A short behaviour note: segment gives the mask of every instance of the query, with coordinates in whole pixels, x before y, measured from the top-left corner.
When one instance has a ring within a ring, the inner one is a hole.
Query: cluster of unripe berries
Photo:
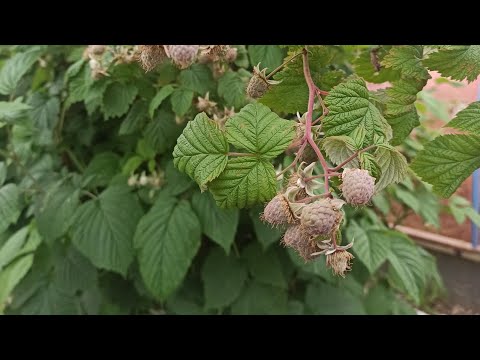
[[[200,63],[217,63],[221,61],[232,62],[237,58],[237,48],[232,48],[228,45],[208,45],[204,46],[196,45],[140,45],[138,59],[145,71],[151,71],[158,65],[168,58],[180,69],[187,68],[198,60]]]
[[[345,246],[339,246],[336,242],[336,237],[342,222],[344,215],[341,208],[345,203],[355,206],[366,205],[371,199],[374,193],[375,178],[370,175],[367,170],[357,169],[345,169],[341,175],[342,183],[340,187],[344,200],[321,195],[314,195],[308,188],[308,182],[301,178],[298,173],[293,174],[287,188],[284,192],[277,195],[266,205],[261,219],[273,226],[287,227],[282,242],[285,246],[293,248],[305,261],[310,261],[322,254],[326,254],[326,264],[337,274],[342,276],[352,268],[350,262],[353,257],[347,250],[352,244]]]

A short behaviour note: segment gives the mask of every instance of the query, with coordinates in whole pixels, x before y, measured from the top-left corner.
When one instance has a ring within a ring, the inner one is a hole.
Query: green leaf
[[[480,136],[472,135],[447,135],[438,137],[426,144],[424,149],[418,153],[411,166],[415,173],[425,181],[433,185],[433,191],[437,194],[445,198],[451,196],[455,191],[474,170],[480,167]]]
[[[242,251],[242,258],[246,259],[248,267],[250,273],[257,282],[278,287],[286,290],[288,286],[285,276],[282,271],[282,265],[273,247],[264,253],[259,243],[252,243]]]
[[[9,123],[13,123],[15,120],[23,118],[27,113],[27,111],[31,109],[31,106],[20,102],[10,102],[0,101],[0,120]]]
[[[386,110],[385,112],[386,116],[391,118],[406,113],[416,111],[415,105],[414,104],[417,99],[418,92],[422,90],[428,80],[403,79],[393,83],[393,86],[387,89],[386,90],[387,99],[386,104]]]
[[[4,232],[8,228],[10,224],[16,223],[20,215],[20,210],[19,191],[17,185],[13,184],[5,184],[0,190],[0,233]]]
[[[360,168],[366,170],[370,173],[371,176],[375,177],[376,181],[381,177],[381,170],[379,166],[376,162],[374,157],[371,153],[365,152],[359,154],[360,162]]]
[[[59,290],[68,294],[73,295],[79,290],[85,291],[94,286],[97,280],[97,272],[94,266],[79,252],[72,246],[69,246],[65,253],[60,257],[55,265],[55,270],[53,280],[56,286]]]
[[[38,59],[43,51],[43,49],[36,47],[33,48],[25,52],[17,53],[5,62],[0,72],[0,94],[7,95],[12,94],[16,88],[21,79]]]
[[[227,155],[229,148],[225,135],[219,128],[217,123],[209,119],[205,113],[201,113],[196,116],[194,120],[189,122],[181,135],[178,139],[173,154],[175,166],[181,171],[186,173],[192,178],[201,186],[211,181],[220,175],[227,165]]]
[[[249,214],[250,218],[252,221],[257,241],[262,245],[263,250],[265,250],[273,243],[278,241],[282,237],[283,233],[281,229],[273,227],[260,220],[260,215],[263,211],[262,207],[259,206],[254,208],[250,209]]]
[[[385,67],[400,71],[403,77],[410,77],[420,79],[424,79],[429,77],[427,69],[422,65],[423,51],[423,46],[401,45],[403,46],[393,46],[383,59],[382,63]]]
[[[464,212],[473,223],[478,227],[480,227],[480,214],[478,214],[472,207],[468,207],[464,209]]]
[[[379,236],[383,237],[384,241],[389,241],[391,250],[388,258],[395,276],[394,279],[398,278],[402,286],[415,302],[417,305],[420,301],[420,288],[422,287],[425,277],[422,259],[416,247],[408,237],[396,231],[387,230],[385,231],[377,231]]]
[[[286,149],[292,141],[295,135],[294,122],[282,119],[267,107],[258,103],[254,103],[246,106],[237,114],[228,120],[226,124],[226,134],[229,142],[238,148],[267,157],[275,157]]]
[[[395,296],[392,291],[381,285],[377,285],[372,289],[369,292],[365,300],[365,307],[369,315],[392,315],[392,303],[396,302]]]
[[[420,208],[420,204],[419,200],[416,196],[416,194],[404,189],[400,188],[395,188],[395,194],[398,199],[412,209],[415,213],[419,213]]]
[[[347,159],[356,152],[356,148],[355,143],[351,137],[345,136],[331,136],[326,138],[322,142],[322,148],[326,153],[331,162],[337,165],[341,163]],[[359,168],[359,163],[357,158],[355,158],[344,167],[347,168]]]
[[[121,171],[120,164],[120,157],[112,152],[105,152],[94,155],[96,156],[90,161],[88,166],[85,170],[83,175],[84,183],[92,187],[102,186],[106,186],[115,175]]]
[[[246,45],[233,45],[232,47],[236,48],[237,50],[237,57],[235,60],[234,64],[239,67],[241,68],[245,68],[245,69],[249,67],[249,63],[248,52],[245,46]]]
[[[186,274],[189,267],[200,246],[201,234],[201,227],[197,217],[186,200],[179,201],[167,195],[158,196],[157,201],[147,214],[140,220],[135,235],[135,246],[138,250],[138,259],[141,273],[147,287],[154,296],[162,300],[166,299],[181,283]]]
[[[203,96],[208,92],[214,91],[215,87],[215,83],[212,74],[211,70],[206,65],[200,64],[193,64],[187,69],[181,71],[179,79],[180,83],[184,89],[188,89],[197,93]]]
[[[470,82],[474,81],[480,73],[480,45],[469,45],[465,46],[447,46],[441,49],[437,52],[430,55],[428,59],[424,60],[424,64],[431,70],[439,71],[442,76],[461,81],[462,80],[466,79]]]
[[[175,114],[181,117],[186,114],[192,105],[193,97],[194,92],[191,90],[178,88],[171,94],[171,100],[172,108]]]
[[[192,206],[200,221],[202,228],[202,232],[206,235],[213,241],[221,246],[228,255],[229,255],[231,246],[235,239],[235,236],[239,220],[239,213],[238,209],[233,209],[229,210],[221,209],[216,205],[211,193],[205,193],[195,192],[192,198]]]
[[[370,100],[370,95],[366,86],[365,81],[359,78],[350,78],[349,80],[336,86],[325,99],[329,108],[329,112],[323,122],[323,128],[326,136],[345,135],[350,135],[359,127],[365,128],[365,137],[363,145],[366,146],[373,144],[374,136],[378,136],[387,141],[392,137],[391,129],[389,125],[375,106]]]
[[[179,195],[189,189],[194,183],[190,178],[183,173],[177,170],[174,165],[173,161],[169,161],[165,168],[165,172],[166,184],[163,189],[167,193],[173,196]]]
[[[38,145],[49,145],[53,143],[53,131],[59,119],[60,107],[60,100],[56,97],[49,97],[35,92],[28,104],[32,107],[30,114],[34,125],[39,132],[38,137]]]
[[[31,267],[33,262],[33,254],[24,256],[16,260],[0,273],[0,314],[2,314],[5,306],[5,302],[10,294],[16,286],[22,279],[27,273]]]
[[[4,183],[7,177],[8,167],[4,161],[1,161],[0,164],[0,185],[1,187]]]
[[[444,126],[470,132],[477,135],[480,135],[480,101],[472,103],[466,108],[457,113],[456,117]]]
[[[19,230],[14,233],[3,245],[0,249],[0,272],[17,256],[22,248],[26,241],[29,230],[28,225]]]
[[[124,165],[123,164],[122,170],[122,174],[127,176],[133,174],[138,167],[145,161],[143,157],[137,155],[133,155],[135,156],[130,157]]]
[[[327,269],[326,265],[325,258],[319,258],[313,261],[307,262],[299,256],[297,252],[291,248],[287,248],[287,252],[291,260],[298,269],[307,274],[309,280],[311,277],[311,275],[317,276],[321,278],[330,283],[336,284],[338,278],[332,273],[331,269]]]
[[[159,90],[155,96],[151,101],[149,106],[148,111],[150,118],[154,117],[155,110],[161,105],[164,100],[174,92],[174,87],[170,84],[163,87]]]
[[[386,261],[389,253],[389,246],[388,242],[385,242],[383,238],[373,231],[368,231],[360,226],[356,221],[352,220],[347,229],[347,237],[350,239],[354,239],[354,243],[353,250],[357,258],[367,267],[368,271],[372,274]]]
[[[376,58],[380,64],[384,57],[387,53],[387,50],[383,47],[379,47],[373,54],[377,55],[372,55],[372,50],[368,49],[362,50],[353,62],[353,64],[356,74],[360,76],[369,82],[376,83],[383,83],[387,81],[393,81],[398,80],[400,76],[400,72],[391,68],[387,68],[381,65],[380,71],[376,71],[375,65],[372,62],[372,56],[376,56]]]
[[[380,193],[375,195],[372,199],[373,205],[377,208],[385,215],[387,215],[390,211],[390,203],[384,194]]]
[[[223,251],[218,248],[212,248],[203,265],[201,274],[204,286],[205,302],[205,307],[209,309],[213,308],[220,309],[229,305],[239,296],[247,277],[247,272],[244,265],[233,255],[227,256]]]
[[[233,107],[237,109],[242,107],[245,103],[246,99],[245,93],[245,89],[246,85],[241,76],[237,72],[231,71],[227,71],[218,81],[218,95],[224,98],[227,106]]]
[[[259,101],[263,104],[278,112],[290,113],[303,112],[307,109],[308,101],[308,87],[305,80],[303,70],[303,62],[301,57],[297,57],[284,67],[284,69],[275,75],[274,79],[282,82],[277,85],[273,85]],[[341,80],[341,73],[337,71],[329,71],[328,66],[335,55],[330,46],[312,46],[308,48],[309,52],[309,63],[313,81],[324,90],[328,90],[335,85]],[[323,83],[323,79],[328,80],[326,84]],[[288,56],[289,59],[293,54]]]
[[[233,315],[279,315],[287,313],[287,293],[283,289],[276,287],[258,283],[254,281],[251,281],[246,288],[232,306],[231,311]]]
[[[420,125],[418,114],[416,110],[412,108],[412,110],[404,114],[396,116],[388,117],[390,116],[385,117],[392,128],[393,133],[393,137],[390,142],[393,146],[401,145],[403,142],[409,135],[413,129]]]
[[[84,203],[75,211],[72,229],[72,240],[76,247],[97,267],[117,272],[125,276],[134,254],[132,241],[137,223],[142,215],[142,210],[136,197],[130,193],[130,189],[125,186],[113,186],[108,188],[95,200],[91,200]]]
[[[147,105],[145,101],[136,101],[132,106],[130,110],[120,126],[119,135],[128,135],[133,133],[140,128],[147,116]]]
[[[308,285],[305,297],[305,302],[306,304],[314,314],[321,315],[362,315],[366,314],[364,307],[360,300],[345,289],[340,289],[324,283],[313,283]]]
[[[64,235],[67,231],[70,225],[71,219],[75,211],[79,205],[79,190],[69,184],[64,186],[54,186],[48,189],[37,210],[35,216],[37,222],[38,230],[44,241],[51,245],[52,242]]]
[[[375,159],[381,170],[381,178],[377,182],[375,186],[377,194],[379,192],[392,183],[397,183],[403,181],[408,172],[408,166],[405,157],[398,151],[394,148],[389,146],[381,146],[383,147],[378,147],[374,155]]]
[[[229,159],[224,171],[214,180],[210,183],[209,188],[213,195],[217,205],[223,208],[230,208],[235,207],[240,208],[249,207],[259,202],[264,202],[269,200],[275,196],[276,192],[276,178],[275,171],[271,163],[263,159],[250,157],[238,157]]]
[[[133,102],[138,92],[137,88],[134,84],[130,83],[127,84],[118,82],[113,83],[108,85],[103,95],[103,100],[102,109],[106,119],[117,117],[124,115],[128,110],[130,106]]]
[[[160,110],[154,118],[145,128],[143,133],[147,142],[157,153],[162,154],[173,147],[178,138],[182,132],[182,128],[176,123],[174,114],[164,110]]]
[[[251,64],[256,65],[260,63],[261,68],[268,68],[269,72],[273,71],[277,67],[281,65],[285,54],[285,50],[276,45],[248,45],[248,51],[249,55]]]

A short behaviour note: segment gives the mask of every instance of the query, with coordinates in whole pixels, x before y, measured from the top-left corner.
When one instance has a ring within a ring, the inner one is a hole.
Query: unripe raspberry
[[[166,54],[163,45],[141,45],[139,48],[140,53],[139,57],[139,61],[143,69],[147,72],[152,70],[166,58]]]
[[[374,193],[375,187],[375,178],[371,176],[367,170],[357,169],[344,169],[342,176],[342,183],[341,187],[343,196],[348,204],[355,205],[364,205],[368,203],[372,197]]]
[[[235,61],[237,57],[238,51],[238,49],[236,48],[229,48],[226,53],[225,56],[225,60],[230,63]]]
[[[322,199],[308,205],[303,209],[301,217],[301,225],[306,234],[311,236],[328,235],[332,234],[338,227],[343,215],[336,205],[332,201],[332,200],[328,198],[326,199]]]
[[[332,269],[335,275],[339,275],[345,278],[345,273],[351,270],[351,261],[354,257],[352,254],[345,250],[340,249],[330,254],[326,255],[326,266]]]
[[[286,199],[282,194],[278,194],[267,204],[261,217],[263,221],[267,222],[274,226],[286,224],[290,224],[295,222],[295,218],[292,212]]]
[[[199,45],[169,45],[165,47],[168,56],[171,58],[175,65],[181,69],[185,69],[195,62],[199,48]]]
[[[246,90],[246,94],[250,97],[254,99],[260,98],[261,97],[265,94],[269,87],[269,85],[265,78],[260,74],[256,73],[254,73],[247,86]]]
[[[285,246],[293,248],[306,262],[314,258],[310,255],[318,250],[314,240],[311,240],[309,236],[305,233],[300,225],[293,225],[288,228],[284,235],[282,242]]]
[[[105,52],[106,48],[106,46],[104,45],[89,45],[88,51],[92,54],[95,55],[101,55]]]

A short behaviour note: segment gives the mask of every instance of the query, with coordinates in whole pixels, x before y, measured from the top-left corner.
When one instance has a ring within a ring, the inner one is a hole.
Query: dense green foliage
[[[257,102],[244,94],[255,64],[271,71],[303,47],[239,45],[234,61],[200,61],[181,70],[166,58],[149,73],[141,69],[133,46],[110,46],[95,58],[82,46],[13,46],[0,48],[0,199],[0,313],[17,314],[409,314],[426,305],[443,290],[433,257],[404,235],[389,227],[389,222],[400,223],[411,211],[438,228],[440,211],[449,211],[460,224],[467,218],[480,222],[466,200],[454,195],[446,207],[430,189],[447,198],[480,163],[480,134],[472,122],[479,116],[478,102],[459,113],[449,125],[469,134],[436,137],[421,124],[431,106],[421,97],[431,69],[457,80],[476,78],[480,70],[479,46],[379,46],[309,46],[309,65],[314,83],[329,94],[324,98],[329,110],[323,121],[324,136],[317,142],[333,167],[359,150],[375,145],[352,162],[377,177],[373,206],[359,208],[344,206],[345,222],[341,232],[343,239],[355,239],[353,268],[346,278],[336,277],[327,268],[323,256],[307,264],[294,252],[279,245],[282,231],[264,224],[259,217],[263,207],[282,187],[275,174],[294,160],[289,147],[296,136],[293,121],[306,112],[309,93],[299,56],[272,76],[277,82]],[[365,82],[392,82],[387,90],[369,91]],[[316,117],[323,115],[320,105],[313,110]],[[205,108],[199,104],[206,99],[210,102]],[[332,186],[338,193],[338,186],[332,178]]]

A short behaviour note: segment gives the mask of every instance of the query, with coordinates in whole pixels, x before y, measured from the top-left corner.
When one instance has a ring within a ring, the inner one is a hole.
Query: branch
[[[329,168],[328,170],[332,172],[338,171],[339,170],[344,166],[354,159],[359,155],[364,152],[376,147],[376,145],[371,145],[363,149],[357,151],[344,161],[340,164],[333,168]]]
[[[283,170],[278,174],[276,176],[277,178],[282,175],[287,171],[297,164],[297,163],[307,144],[308,143],[304,141],[301,146],[297,152],[296,156],[292,163],[289,165]]]
[[[308,60],[308,53],[305,48],[303,51],[303,67],[305,79],[307,83],[309,90],[308,108],[306,118],[306,126],[305,137],[308,142],[311,146],[315,152],[325,173],[325,193],[330,195],[329,188],[329,169],[325,159],[317,145],[313,139],[311,127],[312,127],[312,123],[313,109],[316,91],[317,88],[313,82],[310,71]]]

